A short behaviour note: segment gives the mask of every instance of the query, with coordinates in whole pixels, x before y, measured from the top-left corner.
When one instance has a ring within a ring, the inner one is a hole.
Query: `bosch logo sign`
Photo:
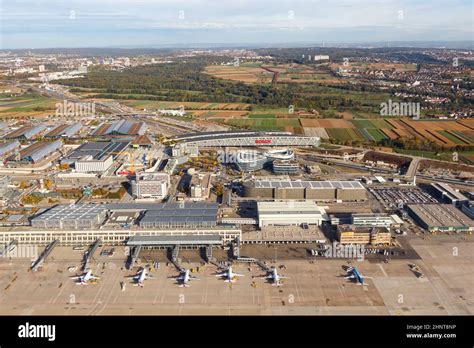
[[[273,141],[270,139],[256,139],[255,142],[257,144],[269,144]]]

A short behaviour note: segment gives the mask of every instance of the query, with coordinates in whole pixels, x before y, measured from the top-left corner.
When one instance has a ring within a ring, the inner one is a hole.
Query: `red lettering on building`
[[[269,144],[273,141],[270,139],[256,139],[255,142],[257,144]]]

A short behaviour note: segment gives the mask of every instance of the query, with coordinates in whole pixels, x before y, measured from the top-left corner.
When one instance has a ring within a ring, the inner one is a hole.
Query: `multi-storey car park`
[[[285,174],[289,175],[294,174],[298,174],[299,170],[299,165],[297,161],[283,160],[274,160],[272,166],[273,173],[278,174]]]
[[[330,201],[340,200],[345,201],[361,201],[367,198],[366,190],[360,182],[356,181],[301,181],[279,180],[266,180],[254,179],[243,183],[243,196],[268,199],[290,199]]]
[[[317,137],[298,135],[293,134],[290,132],[267,132],[245,131],[230,131],[226,132],[207,132],[179,135],[170,140],[181,143],[195,144],[201,147],[233,147],[246,146],[250,147],[259,146],[319,146],[321,138]]]

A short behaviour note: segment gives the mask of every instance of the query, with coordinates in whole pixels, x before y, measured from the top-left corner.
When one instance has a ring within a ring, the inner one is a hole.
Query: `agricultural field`
[[[207,66],[203,72],[218,78],[247,83],[271,83],[273,79],[274,74],[278,73],[278,82],[283,83],[298,83],[321,82],[335,84],[348,82],[334,76],[327,70],[308,65],[294,64],[267,65],[252,63],[244,63],[237,67],[234,66],[218,65]]]
[[[240,81],[246,83],[270,83],[273,77],[273,73],[265,70],[258,66],[248,66],[242,65],[238,67],[233,66],[219,65],[205,66],[204,73],[208,74],[217,78],[234,81]]]
[[[256,130],[287,130],[287,126],[288,127],[300,128],[300,124],[298,119],[268,118],[255,118],[251,119],[231,119],[227,121],[227,124],[240,127]]]
[[[411,119],[356,119],[352,120],[334,119],[300,119],[301,127],[303,127],[305,134],[317,134],[322,127],[325,130],[329,137],[337,141],[348,141],[352,140],[357,141],[363,140],[373,142],[379,142],[385,139],[414,138],[425,141],[432,141],[439,145],[447,148],[459,146],[470,146],[474,145],[474,130],[470,128],[472,123],[453,120],[445,120],[415,121]]]
[[[262,106],[240,103],[175,102],[171,101],[131,100],[123,100],[122,103],[130,107],[141,109],[178,109],[182,106],[192,116],[197,119],[226,123],[230,126],[247,129],[258,130],[290,131],[299,134],[318,136],[324,139],[332,139],[337,142],[355,141],[379,143],[385,140],[408,139],[418,139],[422,141],[430,141],[447,148],[469,146],[474,145],[474,120],[415,120],[408,118],[343,118],[339,119],[331,118],[317,118],[318,114],[288,113],[288,108],[270,108]]]
[[[55,105],[58,101],[57,100],[34,94],[23,94],[23,95],[11,97],[4,96],[0,98],[0,119],[11,118],[24,118],[32,116],[39,117],[54,114],[55,110]]]

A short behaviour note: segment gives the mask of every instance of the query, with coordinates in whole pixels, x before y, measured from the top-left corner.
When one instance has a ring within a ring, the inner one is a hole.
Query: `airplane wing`
[[[242,277],[246,276],[245,275],[236,273],[233,273],[233,276]]]
[[[79,279],[82,277],[78,276],[71,276],[70,279]]]
[[[91,279],[95,279],[99,280],[101,278],[96,276],[91,275],[90,278]]]
[[[134,279],[139,278],[140,275],[138,274],[134,274],[136,275],[130,275],[123,277],[126,278],[133,278]]]
[[[355,279],[355,276],[353,275],[348,275],[350,276],[346,276],[345,279]]]

